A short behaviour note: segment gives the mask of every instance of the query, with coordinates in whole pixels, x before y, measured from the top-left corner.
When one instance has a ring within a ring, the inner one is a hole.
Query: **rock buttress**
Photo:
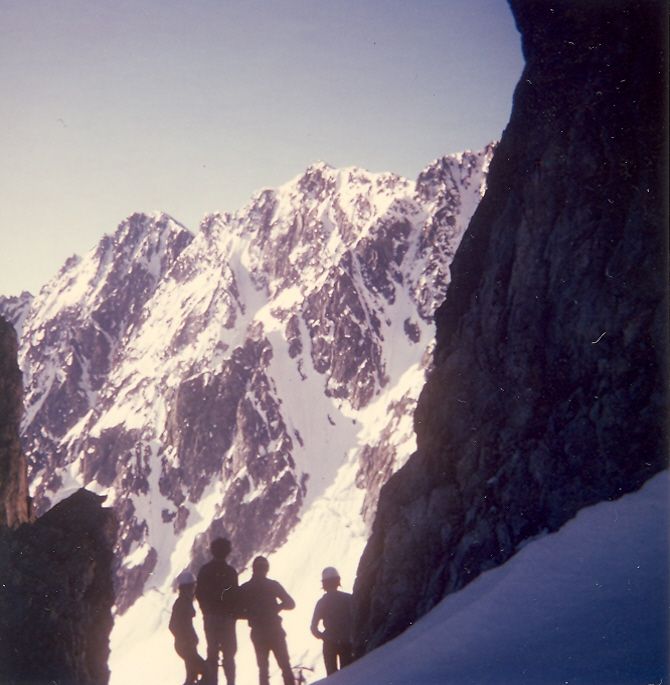
[[[422,393],[415,416],[418,452],[383,488],[373,532],[360,563],[354,592],[356,609],[356,650],[359,655],[396,636],[450,592],[456,591],[485,570],[505,562],[529,537],[559,528],[582,507],[635,490],[667,464],[666,404],[668,331],[665,137],[667,19],[663,2],[546,2],[511,0],[527,63],[515,95],[511,119],[492,162],[486,192],[452,263],[452,280],[445,302],[438,311],[435,368]]]
[[[108,681],[109,636],[112,628],[112,606],[114,602],[112,551],[116,536],[116,519],[111,509],[101,507],[104,498],[82,489],[50,510],[35,522],[26,524],[13,531],[0,530],[0,675],[0,682],[6,685],[51,685],[105,685]]]
[[[29,512],[26,461],[20,445],[19,434],[22,411],[22,376],[17,364],[17,341],[15,332],[12,326],[0,316],[0,528],[5,527],[13,528],[29,519]]]

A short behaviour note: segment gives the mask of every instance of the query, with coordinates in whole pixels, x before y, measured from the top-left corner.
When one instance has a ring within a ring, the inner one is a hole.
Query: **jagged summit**
[[[135,213],[120,223],[115,232],[102,238],[98,245],[82,257],[75,256],[69,259],[59,271],[41,290],[37,297],[34,309],[39,309],[44,318],[52,318],[70,307],[83,304],[90,306],[119,292],[126,285],[132,283],[136,288],[149,289],[161,278],[179,253],[193,238],[188,230],[163,213],[145,214]]]
[[[418,175],[416,183],[416,191],[424,200],[436,199],[436,193],[450,187],[457,187],[461,184],[468,184],[472,175],[476,178],[482,164],[486,172],[497,143],[493,142],[480,151],[476,152],[468,150],[451,155],[439,157],[434,160]]]

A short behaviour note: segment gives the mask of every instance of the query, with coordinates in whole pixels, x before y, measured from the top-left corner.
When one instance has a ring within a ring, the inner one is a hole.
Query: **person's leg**
[[[341,669],[353,662],[352,648],[351,643],[343,643],[338,645],[339,668]]]
[[[189,666],[189,664],[186,658],[182,657],[184,662],[185,670],[185,676],[184,685],[191,685]]]
[[[291,667],[284,631],[280,630],[273,638],[272,643],[272,650],[278,665],[281,671],[284,685],[295,685],[295,681]]]
[[[209,671],[208,662],[204,659],[198,654],[197,657],[197,674],[202,676],[202,681],[203,685],[207,685],[207,680]]]
[[[218,658],[220,646],[220,617],[211,614],[204,616],[204,629],[207,646],[207,655],[206,657],[207,671],[205,679],[207,685],[217,685],[218,681]]]
[[[329,675],[337,671],[337,646],[329,641],[325,640],[323,642],[323,657],[327,675]]]
[[[221,633],[220,644],[223,655],[223,668],[226,679],[227,685],[235,685],[236,668],[235,667],[235,657],[237,649],[236,633],[235,628],[235,619],[231,617],[223,617],[221,624]]]
[[[186,645],[177,641],[175,643],[175,652],[183,659],[185,668],[185,678],[184,685],[193,685],[196,681],[198,673],[194,668],[193,654],[195,651],[195,647],[191,645]]]
[[[257,631],[251,630],[251,640],[255,650],[257,663],[259,671],[259,685],[269,685],[269,654],[270,648],[266,636],[259,634]]]
[[[198,676],[204,672],[203,666],[205,662],[198,654],[195,645],[189,651],[189,652],[185,659],[187,675],[187,682],[191,685],[196,685],[198,678]]]

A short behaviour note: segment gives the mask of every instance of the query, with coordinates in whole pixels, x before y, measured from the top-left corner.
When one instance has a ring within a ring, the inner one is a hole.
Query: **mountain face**
[[[36,509],[41,512],[81,485],[107,495],[121,523],[117,553],[117,610],[123,614],[148,587],[158,587],[174,576],[175,550],[187,547],[195,568],[205,559],[210,537],[225,534],[235,542],[231,561],[240,568],[254,555],[279,548],[302,516],[334,480],[344,461],[356,463],[355,482],[365,493],[362,516],[371,521],[382,481],[401,465],[415,447],[410,418],[424,377],[433,338],[431,319],[449,284],[448,267],[464,230],[483,193],[493,146],[479,153],[465,153],[436,160],[413,183],[392,173],[372,174],[357,168],[338,170],[320,162],[281,188],[261,190],[239,213],[207,215],[195,237],[167,215],[133,215],[83,259],[73,258],[25,307],[0,299],[0,308],[22,325],[20,360],[26,380],[23,437]]]
[[[11,326],[0,316],[0,578],[0,681],[8,685],[64,683],[76,683],[80,685],[103,685],[108,682],[109,635],[112,627],[113,583],[113,552],[116,524],[113,512],[100,506],[103,498],[81,489],[34,522],[30,520],[28,500],[26,462],[19,445],[19,421],[22,411],[22,384],[17,362],[16,334]]]
[[[511,0],[528,62],[515,94],[513,112],[490,168],[487,193],[477,210],[453,260],[451,285],[438,312],[434,367],[420,397],[415,416],[417,451],[383,488],[371,537],[360,563],[355,589],[358,653],[366,652],[398,634],[444,597],[513,555],[528,539],[561,526],[584,506],[618,497],[637,488],[667,464],[667,262],[664,168],[665,18],[663,3],[564,2],[556,4]]]

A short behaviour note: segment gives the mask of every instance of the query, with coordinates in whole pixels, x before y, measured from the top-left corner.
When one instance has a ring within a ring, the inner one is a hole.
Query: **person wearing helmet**
[[[211,541],[210,549],[213,559],[202,566],[198,574],[196,594],[203,615],[205,635],[207,644],[207,662],[208,666],[207,685],[218,685],[218,660],[220,651],[223,656],[223,668],[227,685],[235,685],[235,656],[237,649],[235,625],[237,611],[236,598],[238,587],[238,576],[236,570],[225,561],[231,550],[231,542],[224,538],[218,538]]]
[[[198,682],[198,677],[206,673],[206,662],[197,652],[198,637],[193,626],[193,618],[195,614],[193,603],[196,585],[196,579],[190,571],[185,571],[176,578],[179,595],[174,603],[169,624],[169,629],[173,635],[175,640],[174,644],[176,653],[184,660],[186,672],[186,678],[183,685],[192,685]]]
[[[310,628],[313,635],[323,641],[323,655],[327,676],[351,663],[352,659],[352,595],[339,590],[340,578],[338,571],[332,567],[325,567],[322,573],[322,586],[326,593],[316,604]],[[320,629],[319,623],[323,623],[323,630]]]
[[[292,671],[286,641],[286,634],[282,627],[282,621],[279,615],[279,611],[295,609],[295,602],[279,582],[267,578],[269,563],[265,557],[260,556],[254,559],[252,566],[252,578],[240,587],[239,596],[240,615],[247,619],[251,629],[250,636],[255,650],[259,672],[259,685],[269,685],[269,654],[272,650],[282,674],[284,685],[296,685]]]

